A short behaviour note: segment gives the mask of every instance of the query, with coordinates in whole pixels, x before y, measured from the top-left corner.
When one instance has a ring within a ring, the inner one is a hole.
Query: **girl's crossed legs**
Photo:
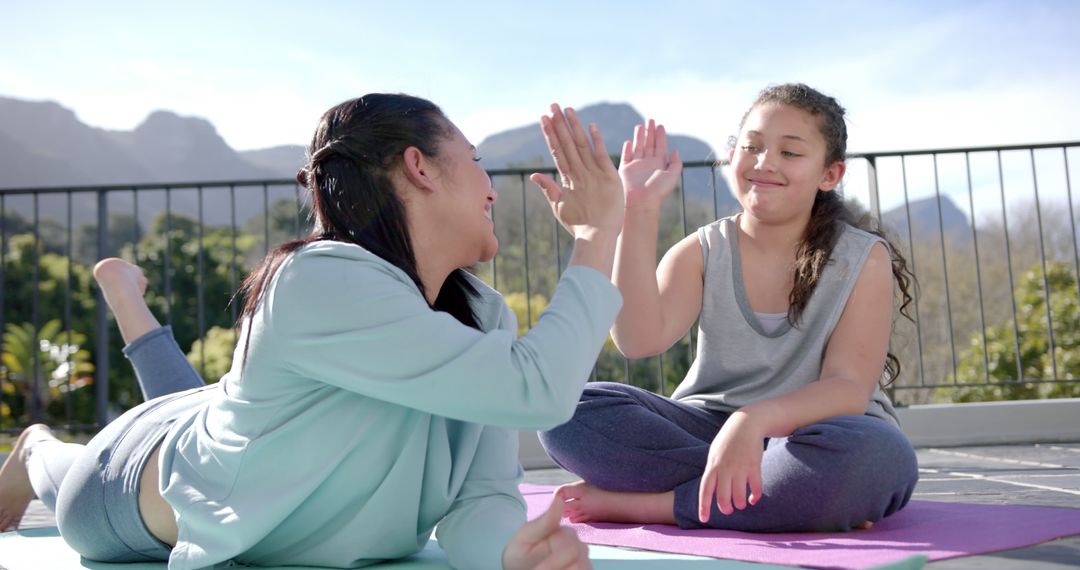
[[[628,385],[611,383],[588,384],[572,421],[540,435],[541,443],[558,465],[584,478],[584,482],[566,486],[567,512],[574,522],[595,521],[678,524],[684,528],[713,528],[765,532],[834,531],[866,526],[901,509],[908,502],[918,477],[917,464],[913,448],[901,432],[883,420],[869,416],[842,416],[798,429],[790,437],[769,439],[762,458],[763,497],[754,505],[724,516],[714,504],[707,525],[697,519],[698,489],[711,443],[727,418],[727,414],[697,408]]]

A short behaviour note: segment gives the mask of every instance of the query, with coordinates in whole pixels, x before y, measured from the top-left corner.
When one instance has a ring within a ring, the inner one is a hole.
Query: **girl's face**
[[[735,147],[731,151],[730,157],[737,198],[745,213],[759,221],[771,224],[808,221],[817,190],[830,191],[841,181],[845,165],[841,160],[830,165],[825,164],[826,143],[820,131],[818,118],[798,108],[782,104],[768,103],[754,107],[746,118]]]
[[[445,222],[446,235],[462,247],[461,253],[467,258],[466,266],[479,261],[490,261],[498,252],[498,241],[495,235],[491,209],[497,197],[486,170],[480,165],[477,150],[454,125],[450,124],[451,135],[440,143],[438,161],[441,167],[440,182],[446,191],[446,208],[442,217]]]

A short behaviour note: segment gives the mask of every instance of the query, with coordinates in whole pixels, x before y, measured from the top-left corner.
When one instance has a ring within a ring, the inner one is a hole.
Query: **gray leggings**
[[[190,365],[166,326],[152,331],[125,347],[124,352],[132,364],[146,402],[128,411],[110,423],[85,446],[49,441],[34,444],[28,450],[27,467],[35,494],[56,513],[58,527],[66,542],[87,559],[110,562],[131,562],[168,560],[171,547],[156,540],[143,523],[138,506],[139,483],[143,468],[175,419],[206,401],[212,391]]]
[[[840,416],[798,429],[788,437],[768,439],[762,460],[763,498],[756,504],[727,516],[714,505],[707,525],[698,520],[698,490],[710,446],[729,414],[704,410],[624,384],[600,382],[588,384],[571,421],[539,436],[542,444],[556,463],[603,490],[638,492],[675,491],[674,514],[680,528],[704,527],[763,532],[833,531],[850,529],[866,521],[875,522],[901,509],[908,501],[919,476],[913,447],[899,430],[883,420],[869,416]]]

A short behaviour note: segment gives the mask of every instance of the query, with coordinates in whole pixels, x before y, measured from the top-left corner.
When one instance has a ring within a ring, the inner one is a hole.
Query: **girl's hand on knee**
[[[572,529],[560,525],[564,504],[561,494],[556,494],[549,509],[537,519],[525,523],[512,537],[503,554],[503,566],[505,570],[590,570],[592,567],[588,557],[588,548],[580,540]]]
[[[746,414],[736,411],[727,421],[711,444],[706,466],[699,488],[699,520],[703,523],[708,522],[715,496],[715,503],[722,514],[729,515],[757,503],[763,493],[761,475],[761,462],[764,449],[764,434],[757,428]]]
[[[677,150],[668,154],[666,133],[663,126],[650,119],[646,125],[636,125],[633,140],[624,141],[620,165],[618,172],[623,184],[627,209],[638,208],[658,211],[665,198],[670,195],[678,183],[682,169],[682,164]]]

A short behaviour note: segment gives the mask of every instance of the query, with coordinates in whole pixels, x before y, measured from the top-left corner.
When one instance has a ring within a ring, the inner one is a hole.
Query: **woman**
[[[587,550],[568,529],[559,529],[559,508],[524,526],[525,506],[518,489],[517,430],[550,428],[568,419],[622,301],[609,276],[622,217],[622,185],[595,126],[588,137],[572,110],[555,107],[540,123],[563,181],[561,186],[545,175],[532,175],[549,200],[555,216],[574,237],[574,252],[548,309],[529,333],[517,339],[515,318],[500,296],[463,269],[494,256],[498,247],[490,213],[497,197],[473,147],[432,102],[402,95],[372,94],[337,105],[321,118],[298,181],[312,192],[313,234],[275,249],[244,281],[242,323],[231,370],[215,385],[203,387],[165,327],[159,325],[142,300],[145,281],[137,268],[115,259],[101,262],[94,272],[118,321],[131,360],[148,401],[107,426],[86,448],[58,443],[41,427],[27,429],[0,474],[0,511],[7,529],[17,522],[33,491],[55,510],[63,538],[86,558],[111,562],[168,559],[170,569],[206,568],[232,561],[249,564],[355,567],[413,554],[423,547],[436,523],[439,543],[453,566],[461,568],[588,568]]]

